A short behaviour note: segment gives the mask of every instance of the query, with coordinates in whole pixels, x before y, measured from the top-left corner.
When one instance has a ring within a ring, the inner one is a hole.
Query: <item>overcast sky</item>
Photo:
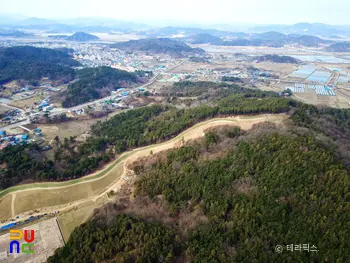
[[[300,22],[319,22],[333,24],[350,24],[350,0],[210,0],[122,0],[21,0],[0,0],[0,13],[13,13],[44,18],[66,18],[89,17],[106,17],[124,20],[133,20],[137,21],[144,20],[174,20],[201,23],[245,23],[268,24],[290,24]]]

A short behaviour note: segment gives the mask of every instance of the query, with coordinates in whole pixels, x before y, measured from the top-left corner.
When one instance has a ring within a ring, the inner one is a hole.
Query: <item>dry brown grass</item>
[[[96,202],[94,202],[90,200],[80,204],[72,209],[66,213],[61,214],[58,218],[61,226],[62,233],[64,237],[65,240],[68,240],[70,235],[76,227],[87,221],[92,214],[94,210],[100,206],[101,205]]]
[[[0,214],[0,221],[6,220],[11,218],[12,214],[11,207],[12,199],[12,195],[8,195],[1,199],[0,200],[0,207],[2,207],[2,209],[0,209],[1,213]]]
[[[98,209],[95,209],[92,218],[97,220],[107,218],[108,221],[120,214],[126,214],[132,216],[138,216],[148,221],[158,221],[170,226],[175,226],[185,236],[189,230],[194,229],[200,222],[207,222],[207,218],[199,207],[197,207],[176,213],[172,213],[169,209],[167,202],[160,195],[152,199],[146,196],[137,196],[133,199],[132,196],[133,186],[125,184],[117,194],[116,201],[109,203]]]
[[[35,102],[39,102],[40,100],[40,96],[36,95],[33,96],[33,97],[26,99],[14,101],[10,104],[16,107],[23,108],[33,106]]]
[[[110,185],[120,177],[123,172],[123,164],[121,163],[104,177],[100,179],[94,181],[70,186],[61,188],[52,188],[37,190],[30,190],[18,192],[16,197],[14,206],[15,208],[15,214],[19,214],[25,212],[42,208],[59,206],[83,199],[87,199],[98,195],[106,189]],[[0,211],[7,210],[7,203],[0,202]],[[4,197],[8,199],[8,196]]]

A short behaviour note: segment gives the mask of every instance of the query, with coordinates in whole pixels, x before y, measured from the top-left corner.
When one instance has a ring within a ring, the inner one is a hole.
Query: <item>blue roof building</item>
[[[15,226],[16,226],[16,223],[12,223],[5,225],[0,228],[0,230],[6,230]]]

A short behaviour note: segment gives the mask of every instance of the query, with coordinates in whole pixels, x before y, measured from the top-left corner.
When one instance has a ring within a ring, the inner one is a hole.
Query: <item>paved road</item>
[[[19,122],[15,123],[5,126],[1,127],[0,129],[2,130],[7,129],[11,129],[15,128],[19,126],[27,125],[27,124],[31,123],[29,119]]]

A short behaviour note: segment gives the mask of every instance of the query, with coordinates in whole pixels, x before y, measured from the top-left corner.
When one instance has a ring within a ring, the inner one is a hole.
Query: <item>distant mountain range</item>
[[[33,34],[25,33],[21,31],[17,30],[0,30],[0,36],[7,37],[30,37],[34,36]]]
[[[143,24],[134,23],[130,22],[122,21],[112,19],[98,18],[81,18],[61,20],[52,20],[40,18],[33,17],[29,18],[19,17],[10,17],[6,15],[0,15],[0,28],[15,29],[26,30],[31,29],[44,30],[48,32],[55,33],[63,33],[80,31],[89,32],[106,32],[113,31],[128,32],[141,29],[147,28],[147,26]]]
[[[205,52],[204,50],[197,48],[192,48],[183,42],[175,39],[163,38],[149,38],[151,39],[130,40],[132,41],[122,42],[111,45],[111,47],[120,49],[125,50],[139,51],[150,52],[157,54],[167,54],[176,57],[182,57],[192,55],[200,54],[204,54]]]
[[[258,26],[250,28],[248,32],[262,33],[260,32],[274,31],[286,34],[297,34],[308,35],[321,36],[328,37],[332,35],[336,35],[341,34],[350,35],[350,26],[340,26],[330,25],[319,23],[298,23],[293,25],[270,25]]]
[[[253,34],[231,40],[223,40],[222,38],[205,33],[206,34],[199,34],[181,38],[183,41],[193,44],[208,44],[224,46],[263,46],[280,47],[289,44],[297,44],[305,46],[316,47],[322,44],[333,43],[330,41],[326,40],[313,36],[301,35],[293,34],[287,35],[277,32],[272,31],[260,34]]]
[[[198,34],[208,34],[219,37],[234,37],[241,38],[248,37],[250,34],[257,33],[271,32],[272,31],[288,35],[292,34],[305,35],[317,36],[326,37],[339,37],[339,35],[346,35],[350,36],[350,26],[337,26],[318,23],[299,23],[292,25],[268,25],[251,27],[244,30],[246,32],[233,32],[229,30],[208,29],[204,28],[186,27],[167,27],[151,29],[143,31],[142,34],[151,37],[161,36],[166,37],[170,37],[175,35],[184,36],[188,36]]]
[[[152,37],[160,37],[187,36],[199,34],[209,34],[218,37],[244,37],[249,35],[243,32],[238,32],[222,31],[215,29],[206,29],[190,27],[169,27],[158,28],[141,31],[140,34],[145,36]]]
[[[214,28],[205,28],[180,26],[180,27],[169,26],[161,28],[155,28],[144,24],[121,21],[107,18],[82,18],[54,20],[32,17],[26,17],[19,15],[0,15],[0,37],[27,37],[34,36],[26,32],[33,30],[38,30],[53,34],[50,37],[57,39],[79,41],[86,41],[97,40],[96,36],[89,36],[88,33],[99,32],[106,32],[110,33],[118,31],[125,33],[134,33],[150,39],[159,38],[176,38],[191,44],[209,44],[227,46],[260,46],[281,47],[285,45],[296,45],[312,47],[318,47],[322,45],[329,45],[336,44],[339,40],[347,38],[350,34],[350,26],[338,26],[319,23],[300,23],[292,25],[269,25],[245,27],[245,32],[232,32],[234,27],[227,25],[220,25],[221,30]],[[348,50],[345,44],[339,44],[326,50]],[[74,36],[68,37],[61,33],[71,33],[72,32],[85,32]],[[324,38],[333,39],[334,41],[325,40]]]
[[[290,34],[309,35],[326,37],[344,35],[350,36],[350,25],[341,26],[339,25],[331,25],[320,23],[299,23],[292,25],[269,25],[245,26],[244,32],[232,32],[236,27],[233,25],[220,25],[208,27],[209,26],[187,26],[177,27],[169,26],[161,28],[157,28],[141,23],[136,23],[128,21],[122,21],[109,18],[89,17],[85,17],[69,19],[48,19],[33,17],[27,17],[20,15],[12,15],[0,14],[0,26],[16,29],[33,29],[50,30],[56,33],[63,33],[80,31],[89,32],[99,32],[116,31],[127,32],[135,30],[139,31],[143,30],[141,34],[151,37],[170,37],[174,35],[184,34],[185,36],[206,33],[219,37],[246,37],[248,33],[260,33],[273,31],[285,34]]]

